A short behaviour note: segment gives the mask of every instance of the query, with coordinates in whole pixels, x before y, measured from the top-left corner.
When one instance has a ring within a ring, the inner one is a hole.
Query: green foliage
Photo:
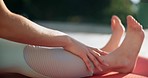
[[[134,15],[133,11],[132,13],[132,7],[131,9],[132,5],[133,4],[129,1],[131,0],[111,0],[110,6],[106,8],[107,9],[103,12],[105,13],[108,18],[109,16],[108,20],[109,18],[110,20],[110,16],[115,15],[119,16],[123,23],[127,22],[126,21],[126,16],[129,15]]]
[[[148,28],[148,8],[147,10],[148,5],[148,1],[146,0],[142,0],[142,1],[139,5],[139,7],[140,5],[139,10],[136,16],[137,16],[138,21],[142,24],[144,28]]]

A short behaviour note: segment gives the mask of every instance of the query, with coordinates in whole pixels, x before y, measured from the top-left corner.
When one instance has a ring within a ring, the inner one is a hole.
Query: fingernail
[[[92,69],[89,71],[93,74],[94,73]]]
[[[100,71],[104,71],[103,70],[100,66],[98,67]]]
[[[105,62],[104,63],[105,66],[109,66],[109,64]]]
[[[93,76],[93,73],[89,72],[91,73],[87,76]]]

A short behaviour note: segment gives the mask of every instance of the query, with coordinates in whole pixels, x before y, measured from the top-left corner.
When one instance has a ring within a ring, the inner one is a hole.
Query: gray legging
[[[90,76],[93,74],[88,71],[86,66],[82,59],[77,56],[70,53],[66,51],[61,48],[54,48],[35,46],[27,45],[27,46],[23,44],[15,43],[3,40],[0,40],[0,42],[3,44],[0,44],[0,58],[1,56],[0,65],[0,69],[1,71],[10,72],[16,72],[32,77],[57,78],[76,78]],[[93,65],[92,66],[93,68]]]

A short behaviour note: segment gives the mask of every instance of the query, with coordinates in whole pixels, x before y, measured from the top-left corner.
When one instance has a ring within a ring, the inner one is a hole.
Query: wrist
[[[69,37],[71,36],[65,35],[65,45],[63,47],[64,49],[72,45],[73,39],[74,38]]]

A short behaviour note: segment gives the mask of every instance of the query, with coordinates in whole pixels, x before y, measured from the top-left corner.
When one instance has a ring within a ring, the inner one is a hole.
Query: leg
[[[60,48],[48,48],[37,46],[27,46],[24,50],[24,57],[26,61],[26,62],[30,67],[31,68],[38,73],[43,75],[47,77],[56,78],[77,78],[89,76],[93,75],[94,74],[88,71],[86,66],[82,59],[75,55],[64,50]],[[30,75],[30,77],[35,77],[32,75]]]
[[[70,53],[65,51],[62,49],[51,49],[36,47],[34,47],[27,51],[25,48],[24,55],[25,59],[27,63],[30,67],[31,68],[38,73],[49,77],[64,77],[62,78],[71,77],[69,78],[76,77],[83,77],[93,75],[87,69],[84,62],[78,57]],[[135,22],[131,17],[128,17],[128,31],[125,39],[119,48],[114,51],[108,55],[104,56],[101,56],[104,60],[108,62],[110,65],[109,67],[102,67],[104,71],[104,72],[109,71],[125,72],[129,72],[133,69],[137,55],[140,49],[143,39],[144,34],[140,25]],[[30,73],[29,74],[28,76],[33,77],[35,77],[31,75],[31,73],[23,71],[26,73]],[[100,73],[102,73],[103,72],[97,71],[96,70],[95,74]],[[22,72],[24,68],[22,66]],[[134,40],[131,39],[134,38]],[[120,60],[118,59],[119,57],[120,59]],[[136,44],[138,45],[133,45]],[[130,50],[129,48],[130,46]],[[130,62],[130,66],[129,64]]]
[[[124,26],[122,25],[121,21],[117,16],[113,16],[111,20],[111,21],[112,35],[109,41],[108,42],[102,49],[103,50],[107,52],[111,52],[117,48],[118,48],[121,38],[125,30]]]
[[[132,16],[128,16],[127,19],[127,23],[128,27],[126,36],[123,42],[119,48],[118,48],[114,51],[108,55],[104,56],[101,56],[104,61],[106,61],[111,65],[108,67],[103,67],[102,65],[102,67],[104,70],[103,74],[104,73],[107,71],[115,71],[123,73],[133,72],[132,71],[136,62],[136,59],[139,52],[144,38],[144,34],[143,30],[141,26]],[[95,74],[99,74],[103,72],[97,71],[96,70]],[[120,57],[120,61],[119,59]]]
[[[65,78],[70,77],[84,77],[92,75],[87,69],[84,62],[78,57],[70,53],[65,51],[62,49],[51,49],[39,47],[28,47],[28,49],[26,48],[24,52],[25,59],[27,63],[32,69],[41,74],[50,77],[61,77]],[[121,46],[111,53],[105,56],[101,56],[104,61],[107,61],[110,65],[111,66],[107,67],[102,66],[103,70],[104,70],[103,72],[96,70],[95,70],[94,74],[99,74],[104,73],[108,71],[115,71],[123,73],[131,72],[132,71],[136,61],[136,58],[138,54],[143,40],[144,34],[141,27],[140,26],[130,15],[127,19],[128,19],[128,29],[127,34]],[[120,59],[120,60],[118,59],[119,57]],[[133,45],[136,44],[138,45]],[[133,39],[134,37],[134,41]]]

